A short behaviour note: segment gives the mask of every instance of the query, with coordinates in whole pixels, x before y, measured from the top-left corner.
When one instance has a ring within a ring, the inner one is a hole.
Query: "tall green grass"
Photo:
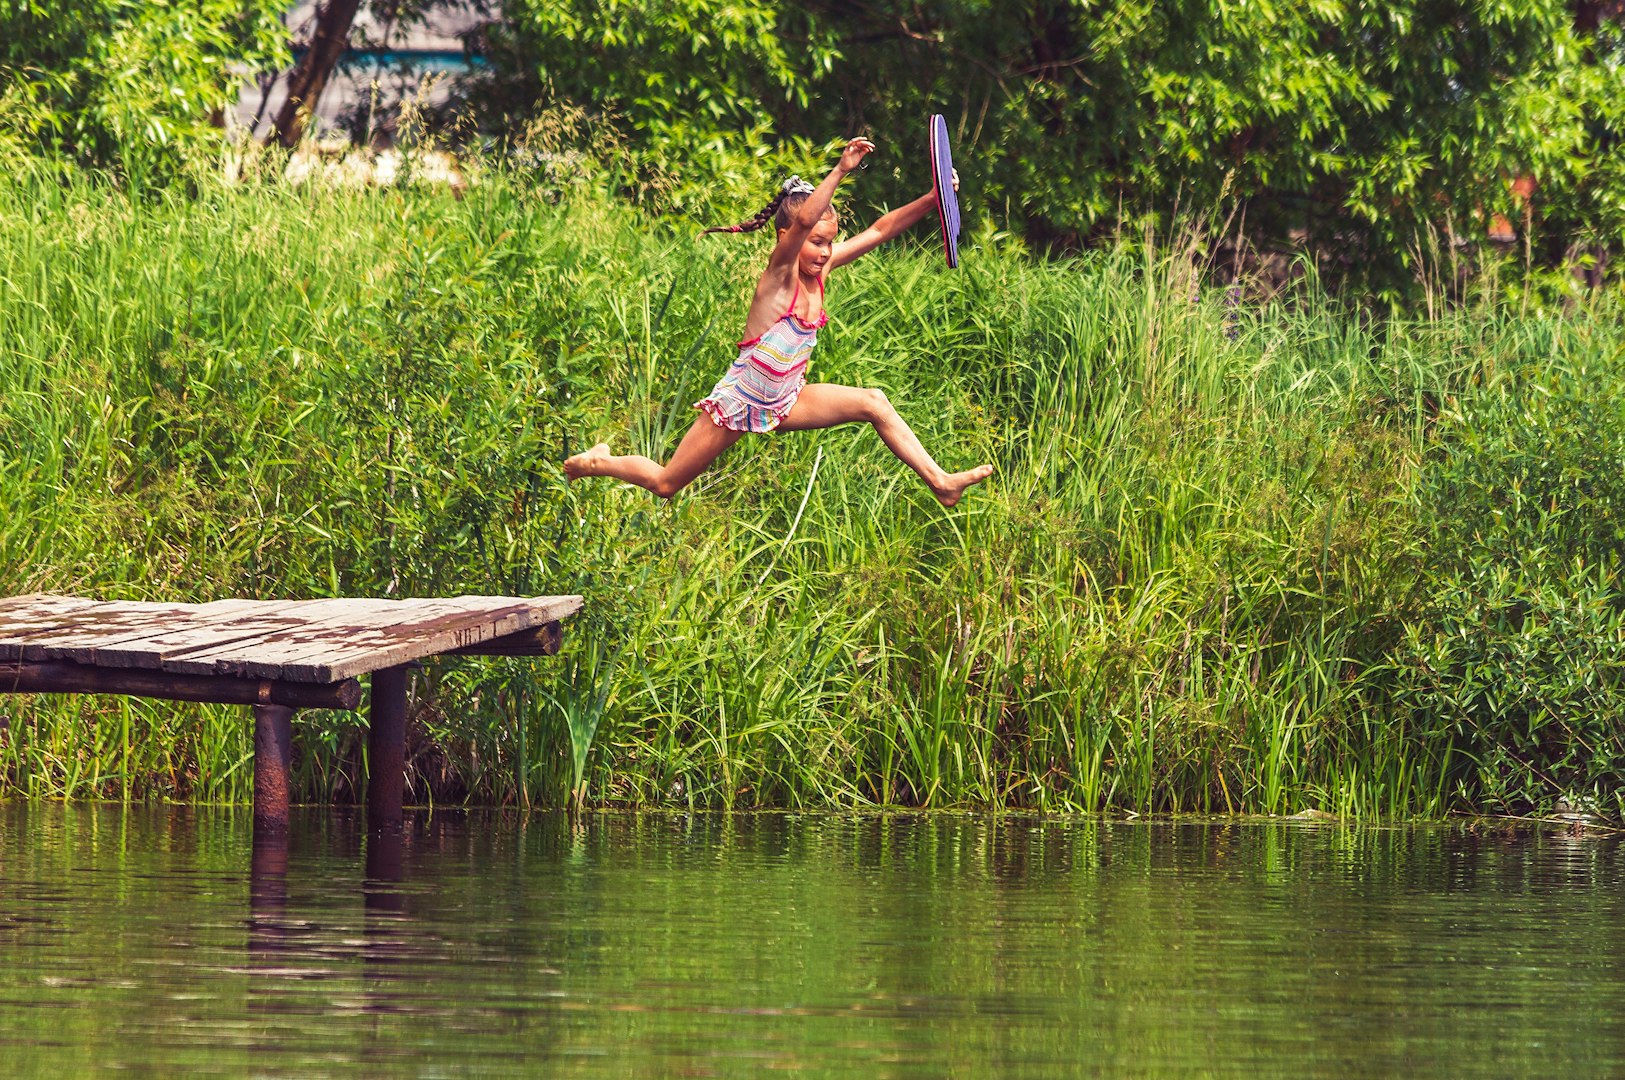
[[[1188,250],[1136,246],[1060,262],[1036,261],[993,233],[977,236],[957,274],[926,250],[896,244],[836,275],[813,377],[884,389],[945,466],[996,461],[998,476],[945,511],[865,428],[747,439],[672,503],[605,480],[565,486],[558,461],[599,437],[621,450],[667,454],[728,359],[764,241],[692,237],[582,190],[562,197],[496,171],[458,200],[436,191],[329,192],[267,185],[126,197],[82,177],[24,168],[0,184],[0,588],[142,598],[584,592],[558,659],[441,663],[414,678],[413,792],[421,799],[713,806],[984,805],[1099,810],[1437,815],[1479,799],[1471,741],[1419,696],[1406,649],[1428,617],[1431,527],[1424,483],[1457,405],[1532,361],[1551,369],[1625,343],[1616,302],[1559,316],[1485,306],[1378,324],[1342,312],[1310,290],[1235,314],[1193,274]],[[89,698],[1,698],[0,791],[40,796],[243,800],[250,789],[248,718],[243,710]],[[300,716],[299,787],[311,799],[353,798],[363,768],[353,719],[314,711]]]

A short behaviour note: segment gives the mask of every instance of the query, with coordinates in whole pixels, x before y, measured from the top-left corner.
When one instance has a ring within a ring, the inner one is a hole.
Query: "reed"
[[[1521,315],[1487,302],[1424,319],[1361,320],[1312,291],[1234,311],[1192,272],[1188,248],[1136,244],[1065,261],[1037,261],[992,232],[976,236],[957,275],[906,244],[856,264],[836,281],[814,377],[884,388],[945,464],[996,460],[997,478],[943,511],[866,429],[746,440],[673,504],[606,481],[566,486],[557,463],[590,440],[666,454],[689,422],[689,404],[724,367],[761,244],[690,237],[591,192],[542,192],[524,177],[492,170],[459,201],[435,191],[312,192],[270,183],[126,196],[86,177],[22,167],[0,185],[0,589],[141,598],[584,592],[588,601],[556,661],[457,661],[414,680],[413,791],[420,799],[716,806],[1025,806],[1057,811],[1288,813],[1311,807],[1364,817],[1437,815],[1475,801],[1457,737],[1424,723],[1398,651],[1427,605],[1429,532],[1420,490],[1439,451],[1441,414],[1521,364],[1623,347],[1617,306]],[[241,710],[96,699],[1,698],[0,793],[238,801],[249,797],[249,727]],[[358,734],[340,718],[310,713],[299,719],[299,783],[309,799],[352,799],[362,772]]]

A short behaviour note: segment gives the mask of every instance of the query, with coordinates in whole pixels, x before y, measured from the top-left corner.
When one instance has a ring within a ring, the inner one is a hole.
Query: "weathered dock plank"
[[[299,626],[306,612],[321,601],[267,601],[241,600],[201,606],[215,609],[199,613],[184,622],[145,628],[129,637],[106,641],[92,647],[76,649],[73,658],[81,662],[113,667],[138,668],[158,668],[165,657],[197,649],[261,637],[267,633]]]
[[[0,624],[6,628],[0,642],[0,659],[22,659],[38,661],[71,658],[72,649],[152,627],[162,620],[180,620],[187,617],[186,606],[120,601],[89,608],[78,608],[60,613],[40,612],[33,616],[0,617]]]
[[[483,656],[508,656],[512,657],[554,655],[562,645],[562,631],[559,622],[555,621],[487,641],[450,650],[454,655]]]
[[[53,596],[48,594],[34,594],[29,596],[0,599],[0,659],[21,659],[24,644],[35,637],[70,631],[76,627],[97,625],[97,603],[77,598]]]
[[[92,600],[49,593],[0,598],[0,693],[103,693],[251,705],[255,724],[255,828],[285,829],[288,811],[291,716],[300,707],[355,709],[361,701],[360,675],[372,674],[368,739],[368,817],[377,827],[400,823],[409,663],[438,654],[547,655],[559,649],[561,620],[581,609],[581,596],[269,600],[227,599],[201,604]]]
[[[107,668],[152,669],[183,675],[278,679],[299,682],[334,682],[443,652],[477,653],[479,646],[554,623],[580,609],[578,597],[523,598],[478,596],[425,599],[352,598],[293,601],[226,600],[197,605],[128,601],[94,602],[71,597],[37,595],[0,599],[0,661],[72,662]],[[528,642],[512,641],[507,655],[545,654],[544,640],[534,633]]]
[[[37,632],[19,642],[22,659],[34,661],[71,660],[112,643],[158,632],[167,624],[185,624],[190,614],[185,608],[160,608],[154,609],[113,609],[72,614],[72,624],[64,624],[53,632]]]
[[[407,622],[354,628],[342,637],[328,635],[304,649],[275,658],[282,678],[297,681],[327,682],[486,642],[491,641],[564,617],[580,606],[539,609],[534,605],[515,605],[503,608],[424,615]],[[274,664],[268,660],[247,665],[245,674],[267,674]]]
[[[33,593],[0,598],[0,618],[15,612],[27,610],[70,610],[74,608],[94,605],[96,601],[83,598],[47,593]]]
[[[163,669],[194,673],[209,672],[307,682],[330,682],[437,654],[462,644],[480,641],[534,626],[533,601],[516,602],[511,598],[454,598],[432,601],[374,601],[362,604],[334,603],[330,610],[296,628],[164,658]]]

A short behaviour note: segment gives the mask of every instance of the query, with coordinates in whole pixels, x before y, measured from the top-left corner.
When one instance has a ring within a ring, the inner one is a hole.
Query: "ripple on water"
[[[0,1036],[11,1076],[58,1075],[107,1068],[222,1075],[489,1074],[747,1076],[773,1068],[868,1076],[1238,1073],[1293,1075],[1617,1075],[1625,1072],[1625,864],[1617,840],[1524,829],[1348,828],[1320,823],[1096,822],[920,815],[895,816],[445,815],[417,819],[395,840],[368,840],[345,814],[300,817],[285,845],[255,846],[242,813],[16,805],[0,810]]]

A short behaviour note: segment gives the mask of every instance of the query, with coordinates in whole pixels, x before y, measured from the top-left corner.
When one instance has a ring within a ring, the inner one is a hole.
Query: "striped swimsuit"
[[[804,323],[794,312],[799,293],[799,275],[789,309],[759,337],[738,343],[741,352],[708,396],[693,406],[705,412],[717,427],[744,432],[766,433],[774,430],[793,407],[806,381],[806,367],[820,328],[828,324],[827,312],[823,311],[823,286],[820,282],[820,313],[816,323]]]

